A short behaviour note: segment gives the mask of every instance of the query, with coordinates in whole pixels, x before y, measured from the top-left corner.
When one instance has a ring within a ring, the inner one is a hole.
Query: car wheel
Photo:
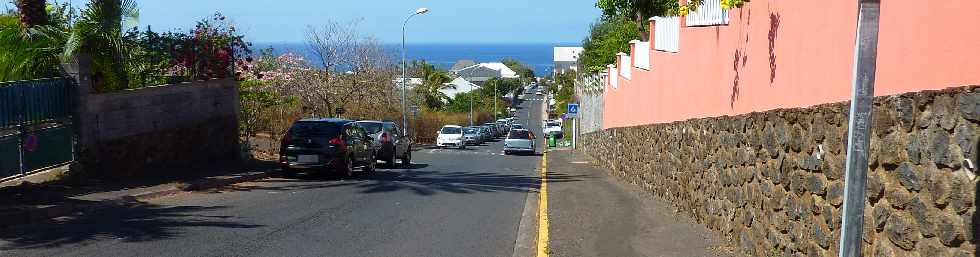
[[[353,176],[353,163],[352,158],[348,157],[347,157],[344,164],[341,168],[341,174],[342,174],[344,178],[349,178]]]
[[[407,167],[411,164],[412,154],[411,149],[410,149],[402,156],[401,161],[401,165],[405,167]]]
[[[372,154],[367,163],[363,166],[362,171],[365,173],[372,173],[377,170],[376,169],[376,165],[377,161],[376,156]]]
[[[504,154],[506,155],[510,155],[513,154],[509,151],[504,151]]]

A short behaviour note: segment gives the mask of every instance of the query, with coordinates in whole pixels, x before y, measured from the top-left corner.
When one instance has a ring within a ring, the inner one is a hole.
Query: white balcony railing
[[[679,43],[680,21],[679,17],[675,16],[670,17],[656,17],[650,18],[656,21],[654,32],[655,39],[654,46],[656,50],[671,52],[679,52]]]
[[[728,10],[721,8],[720,1],[718,0],[704,0],[695,11],[690,12],[686,17],[687,26],[704,26],[723,25],[727,25],[729,21],[728,14]]]
[[[634,44],[634,50],[632,54],[634,56],[633,61],[633,65],[637,68],[646,70],[650,70],[650,42],[644,42],[636,41]]]

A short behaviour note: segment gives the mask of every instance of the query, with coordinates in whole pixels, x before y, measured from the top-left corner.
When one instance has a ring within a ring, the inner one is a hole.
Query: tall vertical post
[[[493,80],[494,88],[494,100],[493,98],[494,107],[493,111],[494,115],[494,121],[495,123],[498,118],[497,115],[498,114],[497,107],[497,100],[498,102],[497,93],[497,80]]]
[[[469,126],[473,126],[474,124],[473,102],[473,85],[474,84],[470,83],[470,87],[469,96],[470,103],[469,122]]]
[[[406,57],[405,34],[407,23],[414,14],[406,19],[403,25],[402,34],[402,47],[401,52],[402,58],[401,87],[402,109],[402,114],[404,135],[408,138],[410,131],[407,122],[407,116],[408,108],[406,96],[407,78],[407,66]]]
[[[859,8],[857,32],[855,47],[855,58],[853,74],[852,97],[849,115],[849,124],[842,219],[839,257],[854,257],[861,256],[863,224],[865,201],[865,191],[868,163],[870,132],[872,117],[879,25],[880,0],[859,0]]]

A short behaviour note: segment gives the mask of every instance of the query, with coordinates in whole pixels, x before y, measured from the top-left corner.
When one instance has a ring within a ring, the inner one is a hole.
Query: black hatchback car
[[[279,160],[284,176],[293,176],[300,170],[332,171],[337,172],[347,177],[352,176],[355,167],[360,166],[364,172],[374,172],[376,163],[375,151],[372,145],[372,140],[364,128],[358,125],[351,120],[328,118],[330,119],[306,119],[295,121],[281,141],[280,156]]]

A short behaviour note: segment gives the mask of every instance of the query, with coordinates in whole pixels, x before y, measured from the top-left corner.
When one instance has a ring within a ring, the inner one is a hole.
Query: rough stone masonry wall
[[[699,119],[663,124],[611,129],[582,136],[582,150],[622,179],[642,187],[708,227],[724,234],[750,256],[836,256],[840,230],[848,112],[848,103],[836,103],[800,109],[783,109],[737,116]],[[876,98],[864,220],[864,256],[975,256],[979,222],[976,214],[977,179],[964,160],[977,164],[978,140],[980,133],[980,86],[940,90]]]
[[[143,175],[149,171],[234,159],[239,151],[237,119],[239,98],[237,80],[222,79],[153,87],[117,92],[85,95],[80,101],[79,122],[79,141],[82,151],[79,156],[85,171],[90,174],[109,176]]]

